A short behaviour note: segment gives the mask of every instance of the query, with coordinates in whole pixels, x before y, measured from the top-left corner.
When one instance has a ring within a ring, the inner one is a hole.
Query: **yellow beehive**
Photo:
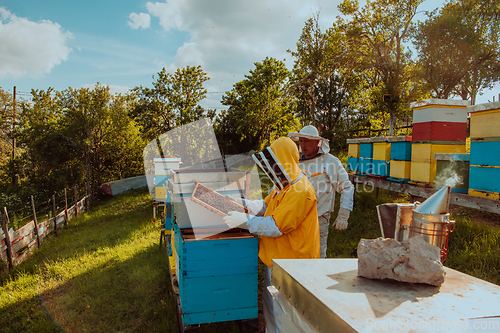
[[[411,166],[410,177],[411,181],[429,184],[430,187],[434,187],[434,183],[436,174],[436,164],[427,163],[419,162],[411,162]]]
[[[390,167],[390,177],[401,179],[410,179],[411,174],[411,161],[403,161],[391,160]]]
[[[155,199],[160,200],[165,200],[165,197],[167,193],[166,188],[162,186],[158,186],[156,187],[155,188]]]
[[[373,145],[373,159],[376,160],[386,161],[390,161],[391,151],[391,144],[387,142],[374,142]]]
[[[348,147],[348,157],[351,157],[358,158],[359,156],[360,145],[358,144],[349,144]]]
[[[475,190],[469,188],[468,190],[468,194],[472,196],[481,197],[497,200],[500,200],[500,193],[491,192]]]
[[[486,103],[467,107],[467,112],[471,112],[470,119],[470,135],[471,139],[482,138],[487,138],[500,137],[500,102],[494,102],[490,103]]]
[[[429,163],[436,164],[436,160],[434,158],[435,153],[466,153],[466,147],[465,142],[458,142],[461,144],[442,144],[426,143],[422,143],[414,142],[412,145],[412,156],[411,161],[418,163]]]

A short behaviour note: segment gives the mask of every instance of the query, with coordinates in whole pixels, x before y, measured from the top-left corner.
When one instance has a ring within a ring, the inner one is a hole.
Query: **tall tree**
[[[96,186],[106,181],[143,174],[142,161],[142,150],[145,145],[135,124],[127,115],[128,111],[127,99],[120,95],[111,96],[109,88],[99,84],[93,89],[86,88],[76,89],[70,88],[61,92],[57,92],[50,88],[46,91],[32,90],[32,102],[24,104],[22,115],[23,127],[19,140],[27,152],[24,158],[25,168],[29,171],[25,183],[34,184],[34,191],[54,193],[64,188],[85,185],[89,191],[95,192]]]
[[[317,15],[307,20],[297,43],[295,51],[287,50],[295,59],[293,73],[290,84],[299,100],[299,107],[305,111],[304,117],[310,120],[313,125],[316,126],[317,104],[317,96],[318,82],[324,78],[333,74],[333,68],[335,68],[335,57],[338,53],[336,47],[337,43],[332,41],[332,34],[328,35],[321,31],[319,23],[319,13]]]
[[[438,13],[432,11],[426,21],[419,24],[419,28],[415,43],[419,54],[420,76],[425,82],[425,87],[430,91],[434,97],[447,99],[456,94],[465,100],[470,99],[474,105],[478,93],[485,89],[492,88],[494,83],[498,81],[500,73],[500,27],[498,23],[500,16],[500,1],[461,0],[448,2]]]
[[[249,75],[245,75],[245,79],[234,84],[232,90],[222,97],[222,104],[230,107],[219,119],[219,124],[216,129],[218,136],[226,153],[239,153],[262,149],[263,145],[267,145],[278,137],[285,135],[292,129],[298,128],[298,123],[294,115],[294,105],[291,98],[287,94],[289,72],[283,62],[267,56],[262,62],[255,62],[255,69],[251,70]]]
[[[416,27],[413,20],[419,6],[424,0],[381,0],[367,1],[365,6],[360,8],[357,0],[344,0],[339,6],[340,12],[351,20],[339,18],[338,25],[345,35],[349,42],[349,58],[356,60],[360,71],[374,71],[372,87],[381,87],[378,91],[379,102],[377,106],[379,111],[390,115],[390,135],[392,135],[392,129],[394,118],[403,117],[405,112],[409,112],[407,105],[410,101],[407,84],[410,79],[410,70],[412,63],[410,50],[405,46],[414,34]]]
[[[188,66],[181,69],[177,69],[175,73],[168,73],[164,67],[159,73],[157,80],[153,82],[153,88],[149,88],[140,86],[133,89],[133,95],[137,100],[131,115],[141,127],[146,139],[151,140],[168,131],[174,128],[208,116],[212,119],[215,115],[215,111],[203,109],[198,103],[206,97],[207,91],[204,87],[204,83],[210,79],[200,66],[194,67]]]

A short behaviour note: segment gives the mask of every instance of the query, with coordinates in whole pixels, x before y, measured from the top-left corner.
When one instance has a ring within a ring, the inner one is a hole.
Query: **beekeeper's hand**
[[[222,217],[224,221],[229,227],[230,228],[239,228],[248,229],[246,222],[248,221],[249,217],[247,214],[235,211],[230,211],[227,216]]]
[[[234,197],[229,195],[225,195],[226,198],[235,202],[243,206],[247,206],[245,204],[245,199],[238,197]]]
[[[333,224],[336,230],[344,230],[347,228],[348,224],[348,219],[350,214],[350,210],[344,208],[340,208],[336,219]]]

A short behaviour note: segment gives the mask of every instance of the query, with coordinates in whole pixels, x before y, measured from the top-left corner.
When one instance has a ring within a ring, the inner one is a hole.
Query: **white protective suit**
[[[328,140],[323,139],[319,142],[318,155],[311,159],[306,159],[302,155],[299,164],[300,168],[304,171],[315,190],[317,201],[317,206],[320,234],[320,258],[326,258],[327,240],[328,236],[330,216],[335,207],[335,193],[341,193],[339,214],[335,223],[344,223],[344,226],[336,229],[342,230],[346,228],[349,215],[353,208],[353,198],[355,189],[348,176],[347,172],[338,158],[330,154]],[[317,136],[317,131],[314,127],[315,133]],[[295,139],[299,138],[295,135]]]

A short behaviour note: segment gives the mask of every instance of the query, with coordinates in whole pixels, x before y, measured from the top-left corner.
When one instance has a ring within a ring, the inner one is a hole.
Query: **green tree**
[[[403,118],[405,114],[409,112],[408,104],[411,100],[409,82],[411,81],[412,67],[411,52],[405,45],[410,42],[415,32],[416,26],[413,20],[419,6],[424,0],[381,0],[367,1],[365,6],[360,8],[357,0],[344,0],[339,6],[340,12],[350,20],[339,18],[337,23],[341,31],[343,31],[348,42],[348,58],[355,60],[358,71],[371,71],[371,87],[377,88],[373,92],[377,94],[377,111],[383,114],[389,114],[390,120],[390,135],[392,135],[392,129],[394,118]]]
[[[62,120],[65,126],[63,133],[69,144],[75,147],[78,154],[85,162],[85,171],[86,187],[94,193],[99,185],[105,181],[114,180],[105,178],[106,172],[110,175],[115,174],[110,170],[125,170],[130,167],[132,172],[121,172],[127,176],[142,174],[142,168],[138,168],[138,161],[142,161],[138,153],[145,144],[133,135],[138,133],[133,130],[134,123],[127,116],[127,99],[121,95],[111,96],[109,88],[98,84],[94,89],[82,88],[77,90],[70,88],[58,94],[63,112]],[[115,163],[127,162],[126,154],[131,154],[137,161],[133,164],[127,163],[121,166]]]
[[[424,80],[426,89],[432,92],[433,97],[446,99],[456,95],[465,100],[470,99],[474,105],[476,97],[482,90],[491,88],[498,80],[500,72],[500,28],[498,21],[500,14],[500,1],[459,0],[461,1],[452,1],[444,5],[439,12],[430,13],[428,19],[424,22],[419,24],[419,28],[415,43],[418,51],[420,70],[420,77]]]
[[[335,58],[339,54],[337,46],[338,45],[335,34],[322,32],[319,25],[319,13],[317,15],[307,20],[297,43],[295,51],[287,50],[295,59],[293,73],[290,85],[298,99],[298,112],[303,118],[309,120],[315,127],[318,110],[318,88],[319,82],[331,76],[336,68],[337,62]]]
[[[11,161],[12,151],[12,115],[12,99],[11,95],[7,92],[0,88],[0,179],[5,182],[8,178],[12,179],[12,173],[8,171],[11,170],[9,163]]]
[[[283,62],[267,56],[264,61],[255,63],[255,69],[251,70],[249,75],[245,75],[245,79],[234,84],[232,90],[222,97],[222,104],[229,106],[229,109],[218,117],[216,131],[219,143],[225,153],[241,153],[253,150],[260,150],[280,136],[287,135],[289,131],[298,127],[298,122],[294,115],[294,104],[291,98],[287,95],[289,72]]]
[[[26,171],[27,169],[25,184],[33,184],[34,190],[51,194],[62,189],[85,185],[88,190],[95,193],[97,186],[107,181],[143,174],[142,159],[142,150],[145,145],[135,124],[128,116],[128,108],[127,99],[120,95],[111,96],[109,88],[99,84],[93,89],[85,88],[75,89],[70,88],[61,92],[57,92],[50,88],[46,91],[32,90],[32,102],[23,105],[22,120],[23,128],[19,137],[26,152],[23,159]]]
[[[136,98],[136,103],[131,113],[132,118],[141,126],[144,135],[147,140],[151,140],[168,131],[174,128],[205,117],[213,118],[216,112],[212,110],[207,111],[198,104],[202,100],[206,97],[207,91],[204,87],[203,84],[210,79],[200,66],[194,67],[188,66],[181,69],[177,69],[174,74],[168,73],[164,67],[159,73],[157,80],[153,82],[153,88],[149,88],[140,86],[133,89],[133,97]]]

